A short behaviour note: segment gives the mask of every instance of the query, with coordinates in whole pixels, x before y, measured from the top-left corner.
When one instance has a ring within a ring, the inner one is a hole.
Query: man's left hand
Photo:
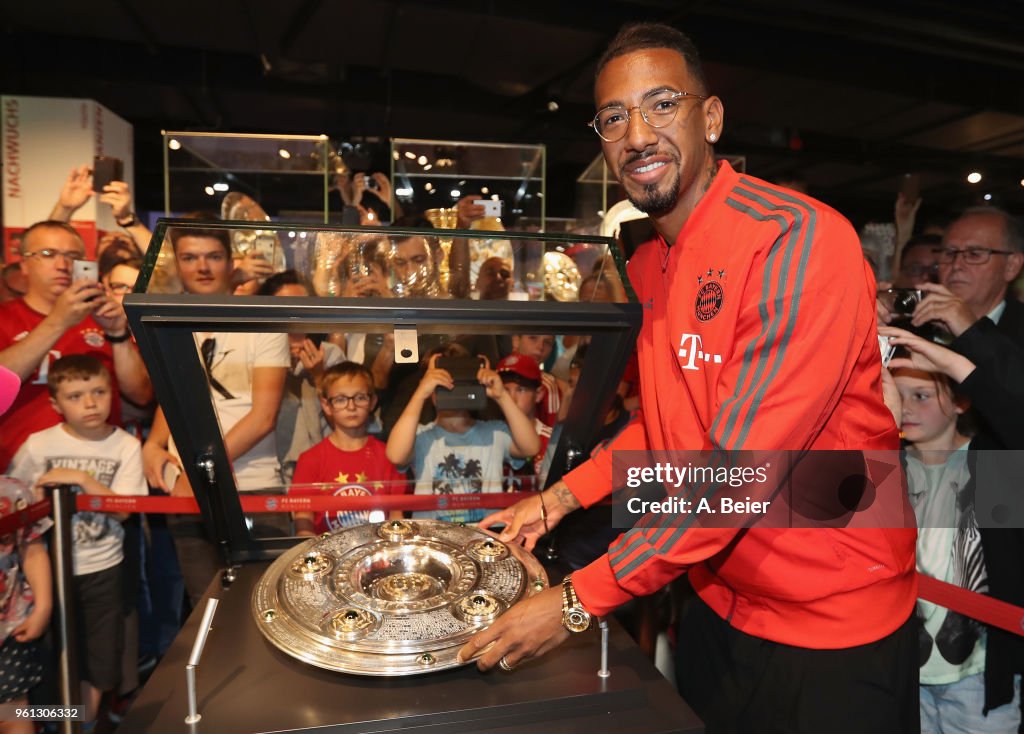
[[[122,181],[113,181],[105,186],[99,197],[100,202],[111,206],[111,213],[116,222],[126,218],[132,214],[132,197],[127,183]]]
[[[915,326],[920,326],[928,322],[935,321],[943,323],[956,338],[965,331],[977,320],[965,302],[942,285],[930,283],[923,283],[917,286],[920,290],[928,294],[915,309],[911,323]]]
[[[528,599],[521,601],[510,609],[488,628],[474,635],[459,651],[459,661],[468,661],[485,648],[489,648],[477,659],[477,667],[482,671],[486,671],[498,665],[503,658],[506,665],[513,668],[530,659],[541,656],[566,640],[571,634],[562,624],[562,595],[560,586],[547,589]]]

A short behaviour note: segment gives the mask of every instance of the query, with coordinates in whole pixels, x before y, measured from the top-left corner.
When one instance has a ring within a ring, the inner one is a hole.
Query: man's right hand
[[[176,466],[180,471],[182,467],[180,460],[163,447],[151,441],[143,443],[142,451],[144,476],[150,486],[171,494],[172,487],[168,487],[164,480],[164,473],[165,465],[169,463]]]
[[[61,221],[67,221],[73,213],[86,203],[93,194],[92,185],[92,173],[87,165],[82,165],[71,170],[60,191],[58,201],[51,213],[51,218]]]
[[[48,317],[57,322],[64,331],[77,325],[98,308],[105,302],[105,294],[102,286],[95,281],[79,280],[73,282],[57,299]]]
[[[430,357],[427,369],[416,391],[415,396],[422,400],[427,400],[430,396],[438,387],[442,387],[448,390],[453,390],[455,385],[451,374],[446,370],[435,367],[440,354],[435,354]]]

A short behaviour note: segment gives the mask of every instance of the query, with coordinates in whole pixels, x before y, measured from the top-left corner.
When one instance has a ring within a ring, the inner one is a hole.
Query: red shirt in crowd
[[[0,418],[0,474],[5,472],[17,450],[29,435],[60,423],[62,419],[53,409],[49,401],[47,378],[50,365],[62,356],[73,354],[83,354],[96,357],[106,366],[111,375],[113,394],[111,414],[107,422],[115,426],[120,424],[120,403],[111,345],[106,340],[103,330],[90,316],[76,326],[67,330],[53,346],[27,381],[23,383],[20,391],[9,411]],[[0,350],[6,349],[26,336],[42,322],[45,316],[29,306],[20,298],[0,304]]]
[[[363,447],[356,451],[345,451],[338,448],[327,438],[301,454],[297,462],[289,494],[299,496],[368,496],[380,494],[405,494],[408,490],[407,478],[385,457],[385,443],[371,436]],[[369,511],[339,511],[330,513],[314,512],[314,531],[318,534],[369,522]],[[311,484],[330,484],[325,487],[301,486]]]

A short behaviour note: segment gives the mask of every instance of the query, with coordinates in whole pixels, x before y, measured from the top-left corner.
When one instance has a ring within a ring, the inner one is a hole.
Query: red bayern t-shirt
[[[371,436],[363,447],[356,451],[345,451],[337,448],[328,437],[299,456],[289,494],[299,496],[370,496],[380,494],[405,494],[408,490],[407,478],[386,457],[384,443]],[[314,530],[318,534],[369,522],[369,511],[314,512]],[[325,484],[330,486],[312,487],[311,484]]]
[[[32,375],[23,384],[10,410],[0,418],[0,474],[5,472],[17,450],[28,436],[57,424],[62,420],[50,404],[47,383],[50,364],[63,356],[73,354],[83,354],[96,357],[106,366],[111,375],[113,391],[112,408],[108,423],[115,425],[120,424],[120,403],[114,367],[112,347],[106,339],[103,330],[90,316],[77,325],[67,330],[51,348]],[[34,310],[20,298],[0,304],[0,350],[4,350],[24,338],[43,321],[45,315]]]

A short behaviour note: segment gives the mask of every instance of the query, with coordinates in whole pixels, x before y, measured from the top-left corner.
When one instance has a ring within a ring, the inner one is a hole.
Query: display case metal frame
[[[583,458],[581,448],[589,445],[613,399],[618,377],[622,374],[640,327],[641,309],[630,289],[628,303],[570,303],[547,301],[487,301],[448,299],[422,299],[182,295],[146,292],[167,228],[201,226],[194,220],[161,219],[158,224],[134,292],[125,297],[125,309],[196,498],[211,537],[218,538],[230,563],[270,559],[295,542],[290,538],[255,539],[249,534],[210,395],[207,378],[192,336],[198,331],[323,333],[348,330],[385,334],[397,328],[415,328],[418,333],[511,335],[525,333],[592,336],[590,347],[547,477],[558,477]],[[392,236],[437,235],[436,230],[324,226],[316,231]],[[201,222],[202,229],[268,229],[268,223]],[[527,233],[527,240],[569,245],[581,241],[579,237]],[[612,240],[585,238],[589,242],[606,244],[621,269],[622,261]],[[480,232],[450,230],[450,236],[479,236]],[[275,223],[269,226],[287,228],[294,225]],[[517,236],[505,231],[503,238]]]

